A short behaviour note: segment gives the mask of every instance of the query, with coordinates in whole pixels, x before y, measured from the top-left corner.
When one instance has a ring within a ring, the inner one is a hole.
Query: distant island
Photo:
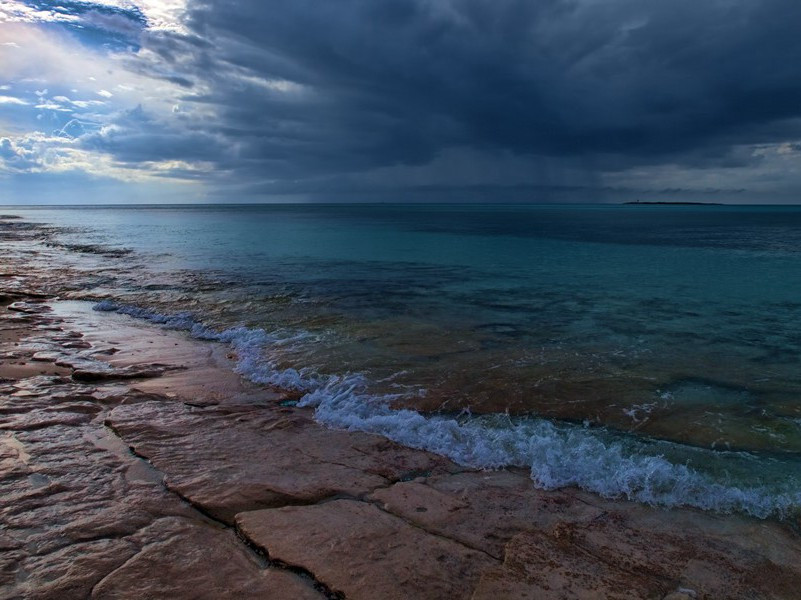
[[[638,201],[630,201],[624,202],[621,204],[630,205],[721,205],[724,203],[708,202],[701,202],[679,201]]]

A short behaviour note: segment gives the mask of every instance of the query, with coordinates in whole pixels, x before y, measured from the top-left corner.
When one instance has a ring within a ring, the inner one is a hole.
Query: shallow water
[[[801,505],[801,319],[801,209],[792,207],[673,206],[285,205],[249,207],[160,207],[3,210],[61,228],[49,242],[89,275],[81,285],[84,296],[109,299],[100,308],[119,310],[233,344],[240,356],[239,372],[257,381],[299,389],[326,424],[380,432],[410,445],[434,449],[469,465],[531,465],[533,479],[542,486],[574,485],[651,502],[741,510],[761,515]]]

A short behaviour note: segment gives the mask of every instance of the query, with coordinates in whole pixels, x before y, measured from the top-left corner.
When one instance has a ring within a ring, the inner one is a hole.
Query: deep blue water
[[[68,228],[57,237],[66,244],[99,244],[134,250],[129,256],[96,259],[112,268],[85,290],[87,295],[111,298],[105,308],[148,309],[138,316],[182,315],[173,325],[193,326],[200,337],[222,337],[239,351],[241,372],[257,381],[297,387],[308,393],[302,402],[316,407],[318,419],[331,425],[377,431],[408,444],[435,449],[466,463],[482,465],[526,464],[540,486],[576,484],[595,491],[668,504],[683,503],[762,514],[801,503],[801,207],[724,206],[267,205],[231,206],[6,209],[27,218]]]

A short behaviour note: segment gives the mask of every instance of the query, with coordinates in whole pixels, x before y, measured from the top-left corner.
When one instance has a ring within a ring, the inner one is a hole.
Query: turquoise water
[[[238,350],[240,373],[256,381],[298,389],[321,421],[332,426],[376,431],[413,446],[430,448],[468,464],[492,467],[511,464],[531,466],[534,483],[547,487],[575,484],[597,492],[665,504],[684,504],[763,515],[801,507],[801,208],[789,207],[673,206],[273,205],[267,206],[4,209],[61,228],[54,239],[62,250],[88,256],[93,274],[81,284],[85,297],[106,298],[100,309],[116,310],[191,330],[195,336],[223,340]],[[87,244],[133,251],[104,256]]]

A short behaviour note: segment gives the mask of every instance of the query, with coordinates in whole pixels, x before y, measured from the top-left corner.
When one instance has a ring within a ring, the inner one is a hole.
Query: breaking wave
[[[462,465],[482,469],[495,469],[510,466],[529,468],[534,484],[545,489],[575,486],[608,498],[622,498],[664,507],[685,506],[722,512],[741,512],[757,517],[784,516],[801,508],[801,492],[797,489],[774,490],[767,487],[742,486],[720,481],[685,464],[676,464],[653,450],[660,446],[598,428],[558,423],[535,417],[512,417],[508,415],[460,416],[425,415],[413,410],[392,408],[391,403],[402,395],[378,395],[368,392],[369,382],[362,374],[323,375],[308,369],[280,368],[270,357],[270,350],[311,340],[314,334],[302,331],[280,330],[273,332],[239,326],[218,332],[202,324],[190,313],[164,315],[150,310],[105,300],[93,306],[95,310],[124,314],[169,328],[186,330],[195,338],[228,344],[238,355],[236,372],[254,382],[302,392],[298,406],[314,408],[315,420],[330,427],[378,434],[409,447],[427,450],[447,457]],[[716,451],[695,449],[696,453],[714,456]],[[747,459],[748,453],[729,453]]]

